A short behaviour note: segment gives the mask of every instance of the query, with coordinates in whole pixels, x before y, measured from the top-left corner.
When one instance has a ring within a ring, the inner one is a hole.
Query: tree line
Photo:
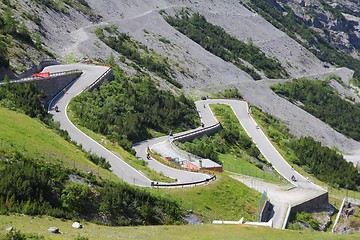
[[[261,76],[256,72],[254,68],[246,66],[241,59],[242,59],[248,62],[257,69],[263,71],[266,77],[271,78],[283,78],[289,76],[285,70],[277,60],[268,57],[257,47],[250,40],[249,43],[245,43],[225,32],[225,30],[219,26],[216,26],[208,22],[203,15],[195,13],[190,16],[187,10],[183,9],[181,13],[174,17],[166,15],[165,20],[179,31],[200,45],[205,49],[210,52],[228,62],[232,63],[247,73],[256,80],[261,79]]]
[[[252,113],[256,118],[256,119],[266,130],[267,134],[273,142],[275,142],[281,150],[287,160],[302,167],[307,172],[311,174],[320,180],[323,181],[336,188],[340,187],[360,191],[360,175],[359,170],[353,164],[346,161],[341,154],[338,153],[333,149],[321,145],[321,143],[316,141],[309,137],[296,138],[290,134],[286,126],[277,119],[263,112],[256,107],[252,107]]]
[[[336,130],[345,135],[359,141],[360,139],[360,104],[354,104],[340,97],[332,88],[328,86],[328,81],[309,80],[305,79],[300,79],[289,82],[272,86],[272,90],[279,95],[285,97],[294,103],[298,101],[303,104],[302,108],[316,117],[327,123]]]
[[[30,215],[49,215],[54,217],[70,219],[73,218],[80,218],[102,224],[114,226],[141,225],[152,225],[182,223],[182,219],[184,212],[178,203],[166,198],[153,195],[147,191],[124,183],[115,183],[108,181],[98,182],[92,173],[85,174],[72,169],[66,169],[62,166],[32,160],[25,157],[18,153],[13,154],[10,158],[8,153],[0,153],[0,175],[2,176],[0,180],[0,214],[19,213]],[[68,175],[76,175],[81,181],[71,181]]]
[[[309,137],[305,137],[291,141],[290,146],[298,158],[293,162],[301,167],[320,180],[331,184],[332,186],[350,189],[360,191],[360,174],[358,169],[351,162],[347,162],[343,157],[334,150],[321,146],[321,143],[316,141]]]

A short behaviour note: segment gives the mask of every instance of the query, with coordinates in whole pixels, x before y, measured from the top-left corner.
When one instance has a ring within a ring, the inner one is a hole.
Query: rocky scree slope
[[[72,30],[77,29],[82,25],[88,24],[92,24],[100,20],[100,16],[94,14],[86,1],[64,0],[53,1],[37,0],[25,1],[27,0],[5,0],[0,2],[0,12],[1,16],[0,21],[1,32],[0,30],[1,50],[0,57],[8,60],[8,64],[0,64],[1,69],[0,78],[6,74],[13,78],[13,72],[17,75],[36,64],[45,59],[53,59],[59,56],[56,45],[57,39],[69,40],[69,34]]]
[[[281,0],[272,2],[277,2],[281,5],[290,7],[299,18],[308,26],[314,29],[339,49],[348,54],[350,54],[355,58],[360,59],[360,1],[356,0],[342,0],[338,1],[332,0],[295,0],[289,1]]]
[[[187,0],[178,1],[168,0],[151,1],[147,0],[120,1],[110,0],[89,0],[85,1],[91,10],[93,16],[102,16],[94,18],[64,3],[67,12],[58,11],[46,6],[41,8],[34,4],[28,4],[29,1],[17,0],[13,2],[25,7],[29,12],[36,11],[41,17],[40,23],[44,44],[58,56],[65,58],[72,56],[77,58],[86,57],[108,59],[112,53],[116,59],[120,56],[99,40],[94,33],[97,27],[116,25],[120,32],[125,32],[143,44],[169,59],[174,65],[176,80],[182,84],[185,91],[199,96],[227,88],[231,86],[237,87],[246,100],[280,119],[287,124],[293,134],[300,136],[305,135],[310,136],[328,146],[335,146],[344,151],[348,152],[360,148],[359,143],[340,134],[322,122],[286,100],[279,97],[270,90],[268,86],[280,80],[267,80],[255,81],[248,75],[232,64],[221,59],[208,52],[172,27],[166,22],[161,14],[162,10],[169,14],[175,14],[185,7],[201,14],[211,23],[222,27],[230,34],[245,42],[251,41],[263,51],[267,56],[278,60],[289,74],[293,78],[308,76],[322,79],[327,75],[335,73],[341,76],[346,83],[353,75],[353,71],[346,68],[339,68],[322,62],[309,51],[287,35],[272,25],[245,4],[236,0],[223,1],[219,0],[208,1],[204,0],[193,1]],[[167,39],[166,43],[160,39]]]

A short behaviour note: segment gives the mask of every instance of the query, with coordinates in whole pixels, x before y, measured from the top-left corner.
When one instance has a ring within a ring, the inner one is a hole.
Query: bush
[[[91,174],[88,176],[84,174],[78,173],[83,180],[83,183],[72,182],[67,180],[70,173],[75,174],[76,172],[65,169],[62,167],[33,161],[25,158],[18,154],[12,154],[15,155],[6,162],[0,162],[0,210],[1,214],[7,214],[13,212],[30,214],[31,215],[48,215],[56,217],[67,218],[81,217],[90,221],[95,220],[102,224],[115,225],[157,225],[166,223],[170,224],[183,223],[182,219],[184,212],[179,204],[170,199],[153,195],[145,189],[136,188],[123,183],[99,182],[94,179],[91,185],[88,183],[91,178]],[[13,233],[18,237],[23,236],[19,233]],[[0,159],[3,157],[1,153]]]
[[[319,228],[320,222],[312,216],[312,214],[305,212],[297,212],[295,216],[293,216],[290,224],[289,225],[289,229],[295,230],[299,230],[303,229],[302,225],[310,227],[311,229],[318,230]]]
[[[100,157],[95,154],[90,152],[86,152],[86,155],[89,160],[99,166],[105,169],[110,170],[111,166],[109,162],[107,161],[106,160],[104,157]]]
[[[93,203],[94,194],[89,187],[83,184],[79,183],[71,182],[66,183],[66,187],[62,190],[61,197],[62,206],[69,211],[75,213],[85,214],[90,213],[94,210]]]

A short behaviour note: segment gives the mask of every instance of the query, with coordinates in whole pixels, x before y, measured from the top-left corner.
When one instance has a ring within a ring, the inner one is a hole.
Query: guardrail
[[[112,71],[112,69],[110,66],[109,69],[100,76],[91,84],[85,89],[85,91],[90,90],[94,87],[101,81],[102,81],[104,77]]]
[[[195,182],[183,183],[168,183],[170,184],[164,183],[151,182],[151,186],[154,187],[181,187],[186,186],[193,185],[195,186],[200,184],[209,183],[211,181],[217,180],[216,179],[216,175],[213,175],[213,176],[204,180]]]
[[[50,76],[48,77],[43,78],[39,77],[31,77],[17,79],[11,80],[10,79],[9,83],[24,82],[30,82],[43,79],[47,79],[52,77],[64,75],[75,73],[82,73],[82,71],[78,69],[74,69],[74,70],[61,71],[61,72],[50,73]],[[0,85],[6,84],[4,82],[0,82]]]

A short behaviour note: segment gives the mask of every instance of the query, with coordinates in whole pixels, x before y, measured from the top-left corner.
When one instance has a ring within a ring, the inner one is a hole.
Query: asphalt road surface
[[[114,173],[128,183],[140,186],[151,186],[151,181],[144,174],[135,169],[98,143],[90,138],[71,123],[67,116],[66,109],[71,99],[85,90],[90,85],[109,69],[108,67],[82,64],[73,64],[71,65],[58,65],[45,68],[44,71],[55,72],[77,69],[82,70],[83,74],[70,86],[61,94],[54,98],[49,107],[49,112],[53,114],[55,121],[59,121],[62,129],[68,131],[72,140],[82,145],[84,149],[107,159],[111,165]],[[296,186],[321,190],[319,187],[306,179],[292,168],[281,156],[252,118],[248,111],[248,106],[246,102],[238,100],[210,99],[208,100],[202,100],[195,103],[200,116],[201,120],[205,127],[216,124],[218,122],[209,107],[209,104],[225,104],[231,106],[240,123],[264,156],[283,177]],[[178,183],[190,183],[205,180],[211,176],[207,174],[190,172],[176,169],[166,166],[152,159],[148,160],[146,157],[146,149],[156,145],[165,151],[174,151],[168,143],[170,137],[166,136],[148,140],[133,145],[138,157],[148,162],[148,166],[156,171],[172,178],[176,179]],[[59,113],[54,110],[55,104],[59,109]],[[195,129],[186,132],[198,131],[201,127]],[[293,175],[297,181],[291,180]],[[174,135],[176,136],[184,133],[179,133]]]
[[[65,94],[61,94],[53,99],[49,107],[49,111],[53,116],[54,120],[60,122],[60,127],[68,132],[72,140],[82,145],[85,150],[93,152],[97,155],[105,158],[111,164],[111,168],[114,174],[121,178],[128,183],[140,186],[151,186],[151,180],[122,160],[98,143],[89,137],[72,124],[67,115],[66,109],[71,99],[82,92],[99,77],[109,69],[109,67],[80,64],[72,64],[70,65],[59,65],[47,67],[42,71],[56,72],[77,69],[82,70],[83,74],[70,86],[67,89]],[[55,104],[59,109],[59,113],[54,110]]]
[[[149,187],[152,181],[139,171],[135,169],[98,143],[85,134],[72,124],[67,115],[66,110],[71,99],[81,93],[90,85],[94,82],[104,73],[110,68],[107,67],[82,64],[73,64],[69,65],[59,65],[47,67],[42,71],[57,72],[78,69],[83,71],[83,74],[75,81],[70,86],[66,87],[66,93],[64,91],[53,99],[49,107],[49,111],[53,116],[54,120],[60,122],[60,127],[68,132],[72,140],[82,145],[85,150],[93,152],[97,155],[105,158],[111,165],[112,172],[128,183],[140,186]],[[138,156],[139,157],[148,162],[148,166],[158,172],[177,180],[177,183],[190,183],[202,181],[210,178],[212,176],[207,174],[184,171],[172,168],[162,164],[154,160],[147,160],[146,155],[146,150],[148,146],[151,146],[167,139],[166,137],[143,141],[143,142],[134,145]],[[55,106],[58,106],[59,112],[54,111]]]
[[[248,106],[246,102],[238,100],[214,99],[204,100],[195,102],[197,108],[200,114],[202,122],[205,124],[205,127],[217,123],[217,121],[208,105],[211,104],[225,104],[231,107],[242,126],[264,156],[272,165],[278,173],[282,175],[286,179],[294,185],[298,187],[315,189],[322,190],[320,187],[309,181],[307,179],[297,172],[288,164],[271,143],[263,132],[258,126],[249,113]],[[294,176],[296,181],[291,180],[292,176]]]

